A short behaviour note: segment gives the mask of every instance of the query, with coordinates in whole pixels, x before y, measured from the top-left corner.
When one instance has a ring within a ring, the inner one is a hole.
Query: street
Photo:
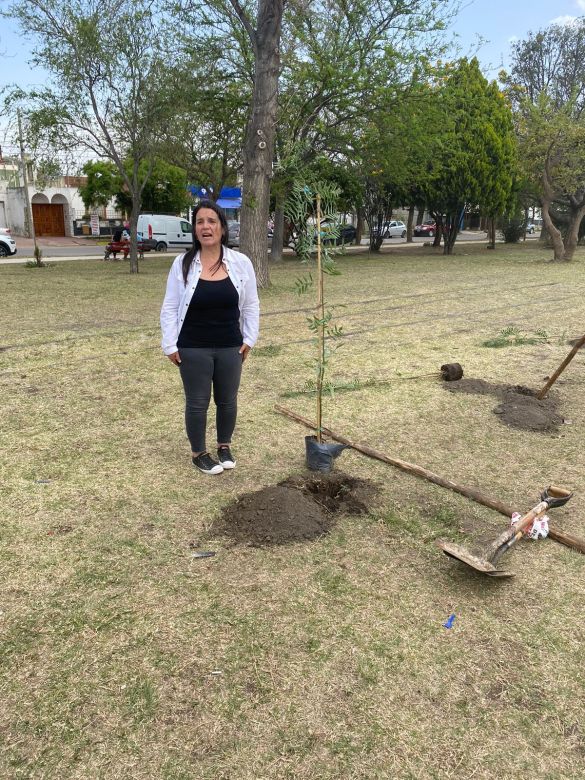
[[[98,244],[91,240],[66,237],[42,238],[37,241],[42,251],[43,258],[56,262],[73,259],[102,259],[104,254],[104,244]],[[18,251],[16,255],[0,259],[0,264],[18,263],[32,259],[34,248],[32,239],[15,236]],[[487,241],[487,234],[483,231],[462,231],[457,238],[457,243],[466,242]],[[383,247],[403,245],[407,244],[406,239],[398,238],[392,238],[383,240]],[[433,239],[426,237],[414,237],[411,246],[431,243]],[[367,246],[367,235],[363,235],[361,247],[354,247],[362,249]],[[527,240],[538,240],[538,235],[527,236]],[[174,250],[170,250],[167,254],[171,258],[175,256]],[[151,257],[159,254],[151,251],[147,256]],[[353,245],[347,245],[346,249],[352,250]]]

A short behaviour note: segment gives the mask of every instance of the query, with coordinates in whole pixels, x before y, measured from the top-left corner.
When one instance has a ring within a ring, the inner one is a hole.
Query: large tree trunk
[[[283,257],[284,233],[284,203],[277,197],[274,215],[274,226],[271,247],[271,262],[281,262]]]
[[[424,216],[426,208],[423,206],[424,207],[419,207],[417,215],[417,219],[416,224],[419,225],[423,223]]]
[[[435,221],[436,230],[435,235],[433,242],[433,247],[440,247],[443,234],[444,227],[443,222],[443,216],[440,214],[432,214]]]
[[[133,198],[133,202],[130,220],[130,253],[129,257],[130,267],[130,273],[135,274],[139,272],[137,241],[137,227],[140,210],[140,202],[137,203]]]
[[[572,261],[579,239],[579,231],[581,223],[585,214],[585,206],[571,209],[571,218],[564,244],[564,253],[563,260],[568,261]]]
[[[364,215],[364,211],[363,207],[358,207],[357,210],[356,235],[355,242],[356,245],[360,245],[362,240],[362,236],[364,231],[364,226],[365,220]]]
[[[553,260],[557,262],[561,262],[565,260],[565,249],[561,232],[557,229],[552,220],[550,214],[550,210],[551,202],[544,197],[541,202],[541,208],[544,227],[545,227],[553,246],[554,256]]]
[[[414,219],[415,205],[411,205],[409,209],[408,215],[407,226],[407,243],[412,243],[413,239],[413,225]]]
[[[131,196],[130,233],[130,254],[129,259],[130,267],[129,269],[131,274],[137,274],[139,271],[137,241],[137,225],[142,203],[142,188],[139,184],[138,177],[139,168],[138,163],[134,161],[133,171],[131,183],[132,187],[130,192]]]
[[[255,59],[254,84],[251,111],[247,127],[244,149],[243,196],[241,215],[241,234],[240,245],[242,252],[250,257],[255,268],[258,285],[265,288],[269,285],[267,230],[269,214],[270,185],[274,152],[280,58],[279,52],[283,7],[283,0],[260,0],[258,4],[257,26],[255,31],[251,29],[249,20],[241,6],[231,1],[247,30],[253,43]]]
[[[496,222],[493,216],[489,218],[487,228],[488,226],[488,243],[487,248],[495,251],[496,231]]]
[[[447,215],[443,226],[444,244],[444,248],[443,255],[452,255],[459,228],[459,213]]]

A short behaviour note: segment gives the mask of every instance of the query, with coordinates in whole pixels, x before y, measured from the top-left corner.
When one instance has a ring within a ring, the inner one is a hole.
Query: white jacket
[[[178,255],[171,266],[167,281],[166,292],[161,311],[160,318],[162,333],[162,349],[166,356],[178,351],[177,342],[192,296],[197,286],[202,269],[198,251],[190,266],[186,286],[183,279],[182,262],[184,254]],[[257,341],[259,328],[259,301],[254,270],[251,261],[247,256],[223,246],[223,259],[229,276],[239,296],[240,326],[244,343],[252,348]]]

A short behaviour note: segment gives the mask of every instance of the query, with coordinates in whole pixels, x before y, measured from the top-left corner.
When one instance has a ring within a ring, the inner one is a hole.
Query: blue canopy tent
[[[224,209],[227,213],[228,218],[237,219],[237,213],[242,205],[242,197],[241,188],[237,188],[223,187],[220,192],[220,196],[217,200],[217,205]],[[210,192],[208,189],[194,185],[189,185],[188,189],[194,197],[202,199],[210,196]]]

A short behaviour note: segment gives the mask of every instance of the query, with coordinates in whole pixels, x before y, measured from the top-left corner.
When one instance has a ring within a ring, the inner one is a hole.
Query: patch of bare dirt
[[[547,397],[541,400],[537,399],[535,391],[527,387],[520,385],[493,384],[480,379],[470,379],[464,378],[458,381],[444,384],[445,389],[451,392],[460,392],[483,395],[492,395],[499,399],[500,403],[492,410],[504,424],[524,430],[547,432],[557,431],[563,422],[563,417],[559,414],[556,400]]]
[[[208,533],[208,537],[227,536],[234,543],[257,547],[288,544],[316,539],[330,532],[340,514],[359,514],[368,512],[368,501],[377,493],[377,488],[371,483],[339,473],[292,477],[276,485],[243,495],[227,508],[221,517],[213,523]]]

